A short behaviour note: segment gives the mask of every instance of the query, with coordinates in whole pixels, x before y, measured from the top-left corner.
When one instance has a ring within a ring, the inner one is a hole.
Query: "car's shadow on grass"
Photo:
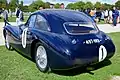
[[[69,70],[54,70],[51,72],[59,75],[68,76],[73,76],[78,75],[84,73],[88,73],[92,75],[93,75],[95,74],[91,71],[94,71],[103,67],[108,66],[111,64],[112,64],[110,60],[106,60],[100,63],[94,64],[96,65],[91,65],[77,68]]]

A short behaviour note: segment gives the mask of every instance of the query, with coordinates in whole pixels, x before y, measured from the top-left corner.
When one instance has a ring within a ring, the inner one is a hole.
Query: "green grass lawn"
[[[100,20],[101,21],[97,23],[99,24],[105,24],[104,20]]]
[[[97,68],[94,70],[90,72],[87,71],[80,68],[68,71],[54,71],[50,73],[43,73],[39,71],[36,67],[35,63],[31,61],[14,51],[9,51],[3,46],[0,47],[0,80],[111,80],[109,79],[113,76],[117,76],[116,75],[120,76],[120,37],[119,39],[120,33],[113,33],[108,35],[113,39],[113,40],[116,46],[116,54],[109,60],[111,61],[106,61],[100,64],[96,65]]]
[[[8,18],[9,22],[16,22],[16,17],[10,17]],[[26,22],[28,18],[26,15],[24,18],[24,22]],[[3,17],[1,20],[0,18],[0,22],[3,22]]]

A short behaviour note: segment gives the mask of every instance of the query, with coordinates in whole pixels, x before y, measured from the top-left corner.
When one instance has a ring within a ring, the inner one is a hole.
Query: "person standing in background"
[[[116,26],[117,25],[117,21],[119,14],[118,10],[114,7],[113,8],[113,12],[112,10],[113,14],[112,13],[113,21],[113,25]]]
[[[12,12],[9,8],[9,17],[12,17]]]
[[[22,23],[24,20],[24,16],[22,10],[20,10],[19,17],[19,21],[18,25],[22,24]]]
[[[99,22],[100,22],[102,13],[101,12],[100,8],[99,8],[96,13],[96,21]]]
[[[119,23],[120,21],[120,9],[119,11],[118,9],[119,15],[117,19],[117,23]]]
[[[19,25],[20,21],[19,17],[20,11],[20,9],[18,8],[16,8],[16,13],[15,11],[16,17],[16,24]]]
[[[101,14],[101,20],[104,21],[104,11],[102,9]]]
[[[86,13],[89,17],[90,15],[90,13],[91,9],[89,8],[87,8]]]
[[[3,9],[3,18],[6,26],[6,22],[8,22],[8,11]]]
[[[112,23],[112,18],[113,20],[112,14],[112,10],[109,10],[109,23]]]
[[[91,19],[92,18],[95,22],[96,14],[95,10],[93,10],[93,8],[90,12]]]
[[[54,6],[54,4],[50,4],[50,9],[54,9],[55,4]]]
[[[64,9],[64,3],[61,3],[60,8],[63,9]]]
[[[40,5],[39,10],[43,10],[43,7],[41,6]]]
[[[105,10],[104,13],[104,19],[105,23],[108,23],[108,10]]]

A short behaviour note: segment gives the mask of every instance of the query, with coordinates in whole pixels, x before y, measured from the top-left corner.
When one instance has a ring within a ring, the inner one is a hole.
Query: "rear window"
[[[63,24],[65,29],[67,33],[72,34],[82,34],[95,33],[97,31],[97,27],[96,27],[95,23],[89,22],[66,22]]]

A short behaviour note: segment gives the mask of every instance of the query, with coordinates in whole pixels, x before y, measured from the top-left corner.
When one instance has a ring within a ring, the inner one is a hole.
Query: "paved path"
[[[120,32],[120,24],[116,24],[118,25],[116,26],[115,27],[110,24],[98,24],[99,29],[102,31],[106,33],[119,32]]]
[[[100,30],[105,32],[106,33],[119,32],[120,32],[120,24],[119,24],[115,27],[111,26],[113,25],[107,24],[98,24],[98,26]],[[0,45],[4,45],[4,40],[3,33],[3,29],[4,23],[2,22],[0,22]],[[15,22],[11,22],[12,25],[16,25],[16,23]]]
[[[4,45],[4,41],[3,32],[3,27],[4,23],[2,22],[0,22],[0,45]]]

